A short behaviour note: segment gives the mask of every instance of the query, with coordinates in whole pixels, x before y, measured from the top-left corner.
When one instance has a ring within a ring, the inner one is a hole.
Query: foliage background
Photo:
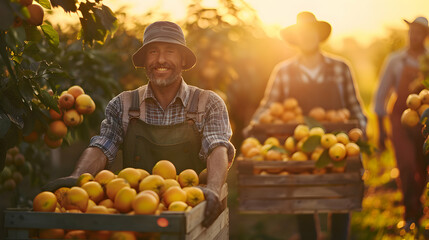
[[[28,61],[43,61],[60,69],[61,76],[55,75],[55,82],[41,82],[41,87],[53,88],[57,95],[72,85],[81,85],[94,100],[97,106],[96,112],[86,119],[83,126],[72,131],[67,137],[67,141],[60,150],[49,150],[41,140],[32,144],[24,143],[17,133],[15,142],[25,154],[27,160],[32,162],[35,171],[13,192],[3,192],[7,197],[2,200],[2,207],[28,206],[41,185],[47,181],[70,173],[80,153],[88,143],[90,138],[99,131],[99,125],[104,116],[104,109],[110,99],[123,90],[134,89],[147,82],[143,70],[132,68],[131,56],[140,46],[144,28],[154,20],[170,20],[169,16],[154,10],[138,17],[133,17],[126,14],[126,8],[114,13],[117,19],[112,37],[96,41],[85,41],[76,39],[81,35],[81,25],[73,25],[64,29],[59,26],[53,26],[58,33],[58,45],[54,48],[44,36],[26,48],[27,56],[32,57]],[[184,78],[188,83],[216,91],[227,103],[234,134],[231,140],[238,150],[243,137],[241,131],[248,123],[261,98],[271,71],[277,63],[294,55],[295,50],[280,39],[271,37],[266,34],[255,12],[242,1],[221,0],[217,9],[205,9],[198,0],[193,0],[189,6],[187,17],[178,22],[184,29],[189,46],[197,53],[198,62],[195,68],[184,73]],[[390,239],[406,237],[398,228],[403,210],[400,204],[401,196],[396,187],[395,180],[395,165],[392,152],[389,150],[382,154],[364,159],[366,192],[363,212],[353,213],[352,224],[352,239]],[[375,40],[367,47],[360,46],[354,39],[344,39],[343,46],[331,46],[328,40],[323,46],[323,50],[331,54],[338,55],[347,60],[353,71],[367,113],[369,117],[368,137],[374,144],[376,137],[376,123],[372,110],[372,98],[377,86],[377,77],[387,54],[404,46],[406,37],[406,32],[391,28],[389,35]],[[230,188],[229,199],[231,225],[230,229],[231,239],[283,239],[296,236],[296,224],[293,215],[242,215],[237,212],[236,170],[233,165],[229,175],[228,182]],[[321,216],[323,232],[327,231],[328,222],[326,214]],[[6,79],[4,62],[1,62],[2,79]],[[40,107],[41,114],[46,114],[45,109]],[[24,130],[14,128],[18,132]]]

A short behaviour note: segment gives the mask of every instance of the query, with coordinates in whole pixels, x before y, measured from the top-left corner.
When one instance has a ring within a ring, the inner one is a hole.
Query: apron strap
[[[196,89],[193,91],[192,98],[188,103],[187,110],[188,113],[196,113],[198,109],[197,110],[199,97],[201,91],[200,89]]]
[[[201,123],[204,115],[206,105],[208,98],[208,94],[209,92],[198,88],[191,92],[190,100],[187,105],[186,110],[186,119],[187,121],[191,120],[195,122]]]
[[[132,91],[132,100],[131,105],[128,112],[129,120],[134,119],[139,119],[140,115],[139,97],[139,92],[137,88],[136,90]]]

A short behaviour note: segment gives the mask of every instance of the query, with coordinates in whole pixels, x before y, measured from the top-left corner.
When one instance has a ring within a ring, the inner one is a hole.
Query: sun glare
[[[246,0],[245,3],[254,8],[269,35],[278,37],[278,33],[280,29],[296,23],[296,17],[299,12],[304,11],[308,11],[313,12],[318,20],[326,21],[332,25],[332,33],[329,41],[339,41],[346,37],[351,37],[363,44],[369,43],[375,37],[381,37],[385,35],[387,29],[391,28],[400,29],[407,28],[402,19],[407,19],[411,21],[417,16],[424,16],[429,17],[429,1],[425,0],[415,0],[411,1],[397,0],[322,0],[302,0],[298,1],[294,0]],[[186,16],[187,6],[192,2],[189,0],[156,0],[152,1],[132,0],[105,0],[104,3],[110,7],[113,11],[117,10],[121,7],[126,6],[126,13],[137,16],[152,11],[159,13],[166,13],[170,16],[171,20],[183,20]],[[214,8],[218,7],[218,0],[204,0],[200,3],[205,7],[210,8]],[[63,19],[54,22],[63,22]]]
[[[284,1],[276,0],[266,0],[262,1],[256,0],[246,0],[257,12],[263,23],[268,26],[286,27],[295,23],[297,14],[302,11],[309,11],[315,14],[318,20],[326,21],[332,25],[332,30],[331,39],[337,39],[347,37],[352,37],[362,43],[368,43],[373,37],[383,35],[387,28],[394,28],[403,29],[406,27],[402,20],[403,18],[411,20],[420,15],[425,16],[429,11],[429,2],[424,0],[416,0],[412,1],[394,0],[379,0],[375,1],[371,0],[326,0],[322,1],[318,0],[308,0],[294,1],[288,0]]]

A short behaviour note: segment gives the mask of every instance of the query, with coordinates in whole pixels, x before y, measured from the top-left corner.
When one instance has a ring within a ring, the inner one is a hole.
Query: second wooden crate
[[[243,160],[237,161],[238,173],[239,209],[241,213],[269,213],[278,214],[326,212],[347,212],[355,210],[361,210],[364,187],[362,178],[363,170],[360,157],[350,157],[346,159],[347,162],[345,171],[341,173],[335,173],[313,174],[307,173],[315,169],[315,161],[309,161],[300,162],[294,161],[261,161]],[[257,168],[262,169],[275,169],[283,171],[300,172],[304,174],[291,174],[285,175],[279,174],[265,175],[255,174]]]

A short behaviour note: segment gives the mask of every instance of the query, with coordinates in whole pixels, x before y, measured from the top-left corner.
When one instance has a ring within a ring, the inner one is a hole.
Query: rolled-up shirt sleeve
[[[211,92],[207,103],[204,120],[204,124],[202,134],[202,146],[200,156],[205,160],[215,148],[219,146],[223,146],[227,148],[228,160],[230,162],[234,159],[235,153],[235,149],[233,145],[230,141],[232,135],[232,131],[229,120],[227,109],[225,104],[221,98],[213,92]]]
[[[97,147],[101,149],[108,158],[108,164],[112,164],[115,158],[120,146],[123,141],[122,116],[122,105],[119,96],[117,96],[110,101],[107,106],[105,112],[105,119],[102,121],[100,129],[100,134],[91,138],[89,146],[92,147]]]
[[[395,80],[395,76],[396,76],[394,71],[395,65],[393,60],[392,62],[392,58],[389,58],[386,62],[380,81],[375,97],[375,101],[374,110],[377,115],[377,116],[382,117],[386,115],[387,113],[386,108],[388,99],[390,98],[390,94],[394,86]]]

